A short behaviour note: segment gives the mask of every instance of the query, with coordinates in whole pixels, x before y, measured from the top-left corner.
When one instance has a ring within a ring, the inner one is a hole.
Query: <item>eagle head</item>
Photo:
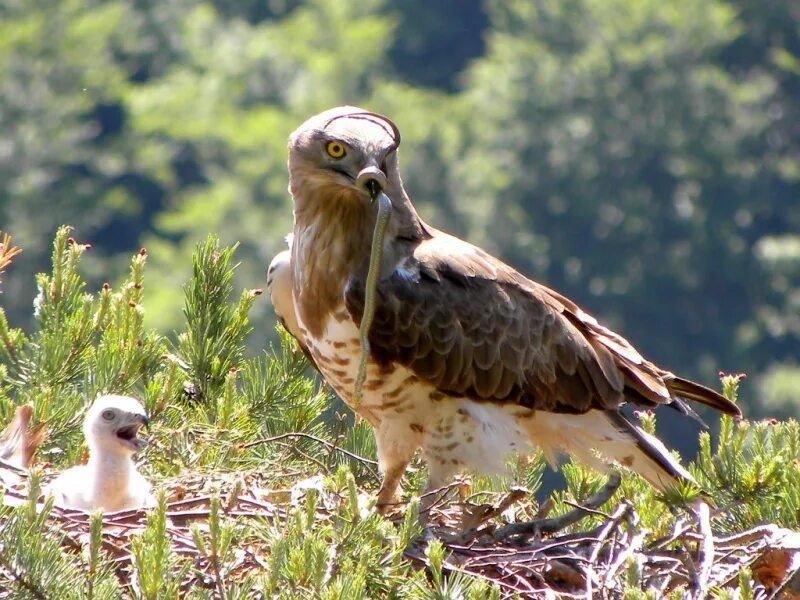
[[[339,201],[368,203],[382,191],[392,198],[401,199],[405,197],[399,175],[396,151],[400,142],[399,130],[390,119],[357,107],[344,106],[331,109],[311,117],[290,135],[288,165],[290,177],[289,191],[297,203],[309,199],[321,202]]]

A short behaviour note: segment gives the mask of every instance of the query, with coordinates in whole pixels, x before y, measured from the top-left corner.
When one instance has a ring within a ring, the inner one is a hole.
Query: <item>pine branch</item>
[[[231,247],[220,247],[218,238],[210,235],[197,249],[193,257],[193,277],[184,287],[185,302],[184,311],[187,323],[186,330],[179,335],[175,353],[187,366],[193,381],[200,391],[199,398],[204,401],[213,401],[222,388],[226,374],[233,368],[241,366],[244,354],[244,340],[252,330],[247,316],[256,297],[262,293],[260,289],[244,290],[235,306],[227,303],[233,291],[233,272],[236,266],[230,264],[238,244]]]
[[[14,258],[22,252],[21,248],[12,245],[11,240],[11,236],[7,233],[0,231],[0,276],[4,273],[6,268],[11,265]],[[0,284],[2,284],[2,279],[0,279]]]
[[[48,594],[36,584],[28,574],[18,571],[13,563],[9,558],[12,554],[9,552],[0,551],[0,564],[11,576],[18,585],[31,595],[31,597],[37,600],[51,600]]]

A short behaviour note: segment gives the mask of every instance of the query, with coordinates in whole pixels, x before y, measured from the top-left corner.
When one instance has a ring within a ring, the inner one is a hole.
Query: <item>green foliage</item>
[[[185,0],[162,3],[47,1],[7,3],[0,12],[0,176],[0,221],[25,249],[15,266],[23,272],[46,269],[49,250],[44,242],[63,221],[77,226],[96,247],[87,257],[90,289],[124,280],[130,252],[144,244],[150,251],[147,325],[164,334],[182,326],[179,282],[188,279],[192,249],[213,230],[225,245],[240,241],[237,286],[254,288],[292,223],[285,168],[287,134],[310,114],[336,104],[362,104],[393,116],[404,134],[401,152],[404,180],[422,215],[436,226],[465,235],[573,298],[627,335],[650,356],[674,370],[711,382],[720,367],[770,373],[770,364],[794,364],[798,335],[798,212],[793,210],[800,180],[794,124],[800,119],[800,29],[793,1],[711,0],[700,5],[684,0],[530,2],[524,0],[446,3],[368,0],[350,2]],[[743,391],[743,403],[763,412],[795,414],[776,375]],[[12,276],[4,283],[9,320],[27,325],[33,281]],[[251,350],[274,338],[268,303],[254,303],[249,320],[262,335],[250,339]],[[780,400],[759,407],[760,392]]]
[[[157,332],[144,330],[141,301],[145,255],[139,252],[132,258],[129,278],[122,283],[117,293],[107,283],[96,295],[86,292],[87,284],[78,272],[79,265],[90,246],[74,241],[67,226],[58,230],[53,246],[51,274],[37,274],[38,294],[34,303],[36,330],[30,335],[9,327],[4,312],[0,308],[0,336],[5,340],[0,349],[9,394],[2,412],[11,415],[12,398],[18,403],[33,402],[37,420],[46,421],[52,433],[51,439],[59,439],[65,445],[52,449],[60,453],[67,449],[67,459],[72,462],[77,460],[80,447],[79,435],[81,411],[87,401],[101,393],[139,391],[147,380],[160,379],[160,355],[164,352],[163,339]]]
[[[236,307],[228,306],[228,300],[233,291],[233,267],[229,264],[237,246],[221,249],[217,237],[210,236],[198,248],[193,261],[193,278],[185,287],[185,313],[187,321],[187,330],[178,336],[177,357],[194,377],[200,400],[218,396],[230,371],[238,367],[244,357],[244,340],[252,330],[247,317],[255,298],[262,290],[244,290]]]
[[[157,496],[157,504],[155,509],[149,513],[147,526],[141,536],[135,537],[131,542],[131,550],[135,573],[135,583],[132,587],[135,597],[144,600],[175,599],[180,598],[180,587],[183,578],[190,566],[188,561],[179,559],[171,548],[170,539],[166,532],[167,521],[166,510],[166,497],[161,491]]]
[[[406,546],[420,533],[417,523],[418,512],[409,509],[403,525],[398,530],[373,512],[363,517],[354,478],[348,470],[342,467],[320,488],[308,488],[303,502],[292,508],[284,521],[277,521],[267,528],[258,528],[256,535],[264,536],[271,550],[265,593],[282,598],[290,598],[302,590],[305,597],[339,598],[402,597],[400,590],[415,581],[425,581],[411,571],[403,556]],[[323,497],[329,500],[325,508],[333,511],[329,518],[324,517],[329,510],[320,510]]]
[[[129,277],[123,283],[119,292],[114,294],[109,286],[104,285],[100,292],[93,320],[93,328],[101,334],[94,350],[94,364],[87,371],[84,386],[89,393],[111,390],[125,391],[140,388],[147,376],[158,369],[162,350],[163,338],[155,332],[145,330],[142,300],[144,280],[143,272],[147,257],[143,250],[132,257]]]
[[[0,503],[0,582],[6,598],[19,600],[35,598],[41,600],[58,597],[73,600],[108,600],[120,597],[120,587],[108,559],[100,549],[94,523],[88,559],[83,565],[78,557],[64,553],[61,541],[61,534],[48,519],[52,506],[48,503],[42,508],[37,508],[36,503],[37,494],[33,494],[26,503],[16,508],[11,508]],[[31,487],[38,487],[38,474],[31,477]]]
[[[800,499],[800,423],[794,420],[783,421],[735,422],[726,416],[722,421],[716,451],[712,451],[712,442],[708,433],[701,434],[700,451],[694,471],[702,485],[708,486],[716,503],[729,509],[719,525],[729,531],[737,531],[757,524],[774,523],[790,528],[800,528],[800,517],[795,509]],[[726,396],[735,400],[739,381],[739,376],[725,376],[722,381]]]
[[[19,366],[18,378],[34,386],[41,385],[46,381],[56,386],[74,382],[82,375],[81,368],[91,341],[93,331],[92,308],[92,297],[84,292],[84,286],[76,271],[78,260],[86,248],[68,237],[69,229],[63,226],[56,235],[52,257],[53,275],[37,274],[37,285],[39,293],[34,303],[35,313],[39,327],[38,335],[28,346],[28,357],[11,366]]]
[[[207,526],[207,536],[203,534],[202,529],[199,524],[193,524],[191,531],[194,542],[201,555],[211,566],[217,585],[217,591],[221,597],[227,599],[234,595],[229,592],[226,580],[233,557],[233,547],[232,543],[239,532],[240,527],[228,519],[223,519],[221,512],[221,503],[219,497],[213,497],[210,504],[211,508]],[[245,594],[252,585],[248,580],[243,586],[239,586],[238,594]]]
[[[489,586],[485,581],[475,579],[461,572],[445,576],[443,566],[447,551],[439,540],[434,540],[428,544],[426,552],[431,580],[431,589],[427,589],[420,581],[416,585],[421,597],[430,600],[453,600],[462,599],[477,600],[481,599],[494,600],[500,600],[500,590]]]
[[[85,560],[86,580],[86,587],[85,596],[87,600],[93,600],[97,598],[104,598],[117,593],[117,584],[109,564],[102,551],[102,512],[97,512],[91,516],[89,546]]]
[[[170,354],[168,340],[147,328],[142,318],[147,302],[146,251],[133,255],[128,280],[116,290],[106,285],[93,295],[80,270],[88,248],[71,240],[65,227],[55,237],[51,273],[38,275],[36,330],[27,334],[4,325],[0,355],[0,406],[4,423],[19,403],[34,401],[36,421],[46,420],[51,430],[42,455],[61,466],[76,462],[82,450],[80,427],[83,408],[100,392],[125,392],[142,397],[152,417],[152,439],[140,468],[159,489],[158,506],[149,513],[145,530],[131,539],[133,582],[115,571],[101,544],[100,515],[92,515],[85,548],[79,553],[64,552],[64,533],[32,499],[15,509],[0,505],[0,586],[12,598],[51,597],[55,586],[70,598],[114,598],[123,591],[135,598],[244,598],[262,595],[281,598],[498,598],[501,591],[448,563],[447,550],[436,540],[425,547],[428,572],[414,569],[404,553],[413,544],[419,549],[419,502],[411,498],[403,522],[393,524],[373,512],[367,499],[377,488],[374,441],[368,426],[343,413],[330,392],[306,375],[308,365],[289,335],[280,335],[280,345],[250,359],[245,352],[249,310],[258,297],[247,290],[236,299],[233,277],[235,249],[210,238],[196,247],[194,276],[186,285],[185,325]],[[799,528],[796,507],[800,501],[800,426],[795,422],[736,422],[724,418],[716,446],[704,432],[699,460],[688,466],[703,489],[674,489],[661,495],[634,474],[626,473],[613,501],[630,501],[642,527],[653,538],[669,536],[676,526],[676,516],[701,493],[709,495],[721,511],[712,521],[715,531],[732,532],[763,523]],[[194,561],[182,556],[170,540],[165,491],[208,479],[209,517],[189,530],[198,554]],[[470,489],[472,502],[496,501],[513,485],[525,485],[534,494],[540,486],[545,462],[539,457],[509,461],[508,480],[473,476],[460,491]],[[551,515],[563,514],[602,487],[603,476],[576,465],[565,465],[566,488],[551,496]],[[242,493],[245,481],[269,492],[280,509],[274,518],[245,520],[228,510]],[[253,547],[266,547],[261,573],[237,574],[240,554]],[[627,598],[647,598],[634,560],[623,570]],[[423,464],[417,463],[406,479],[406,499],[421,490],[425,476]],[[727,376],[722,381],[724,394],[735,401],[741,376]],[[601,522],[600,515],[590,515],[568,531],[584,531]],[[39,496],[41,474],[34,468],[29,479],[31,498]],[[530,502],[516,509],[518,518],[532,518],[539,507]],[[655,431],[655,416],[646,412],[639,415],[643,428]],[[186,394],[206,381],[202,403]],[[186,584],[210,579],[212,587]],[[741,589],[747,591],[750,580],[742,578]],[[224,503],[220,487],[229,492]]]

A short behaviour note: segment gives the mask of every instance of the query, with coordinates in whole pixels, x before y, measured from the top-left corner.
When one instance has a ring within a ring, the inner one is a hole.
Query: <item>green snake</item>
[[[376,305],[377,284],[380,272],[383,249],[383,243],[392,208],[391,202],[387,195],[381,191],[374,197],[377,204],[377,214],[372,239],[369,266],[365,284],[365,291],[364,308],[359,331],[361,354],[352,398],[353,408],[359,408],[362,398],[362,389],[366,379],[368,359],[370,354],[370,345],[368,337],[374,316]]]

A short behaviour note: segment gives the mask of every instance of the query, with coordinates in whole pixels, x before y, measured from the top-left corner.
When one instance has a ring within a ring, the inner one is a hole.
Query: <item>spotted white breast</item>
[[[503,407],[492,404],[480,404],[469,399],[445,395],[401,365],[382,367],[372,360],[368,362],[367,376],[363,389],[363,401],[359,407],[352,406],[353,390],[361,351],[358,328],[342,305],[330,315],[320,340],[306,335],[307,346],[319,369],[340,397],[375,429],[379,460],[382,466],[408,460],[420,446],[430,469],[429,488],[438,487],[448,481],[456,471],[467,468],[484,473],[503,472],[506,455],[513,451],[530,450],[530,445],[516,416],[529,415],[530,411],[517,407]]]

